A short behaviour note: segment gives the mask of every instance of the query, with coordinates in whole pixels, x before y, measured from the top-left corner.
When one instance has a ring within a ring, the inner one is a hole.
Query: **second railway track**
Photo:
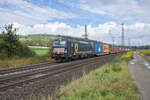
[[[25,66],[17,67],[12,67],[8,68],[0,69],[0,76],[8,75],[9,74],[13,74],[14,73],[15,75],[15,72],[18,73],[16,72],[29,70],[32,69],[30,70],[34,69],[47,66],[51,65],[55,65],[57,63],[52,63],[48,62],[46,63],[34,64]]]
[[[108,58],[115,55],[106,55],[108,56],[103,56],[94,58],[86,59],[78,61],[71,62],[67,63],[58,64],[54,65],[47,65],[46,67],[40,68],[39,68],[32,70],[21,73],[13,74],[9,74],[5,76],[0,77],[0,91],[4,91],[14,87],[19,86],[23,84],[30,83],[28,82],[33,82],[39,79],[43,79],[44,78],[49,77],[63,73],[65,73],[65,72],[73,70],[87,65],[93,65],[100,64],[102,62],[107,61],[107,59],[110,59]]]

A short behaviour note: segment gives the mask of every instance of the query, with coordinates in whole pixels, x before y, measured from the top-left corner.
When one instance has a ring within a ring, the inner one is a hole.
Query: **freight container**
[[[103,53],[103,44],[100,44],[100,52]]]
[[[103,44],[103,52],[105,53],[109,53],[109,45],[105,44]]]
[[[116,47],[116,52],[118,53],[120,51],[120,47]]]
[[[113,53],[117,53],[121,51],[121,48],[116,46],[111,47],[113,48]]]
[[[117,53],[118,51],[118,47],[114,46],[112,48],[112,53]]]
[[[112,49],[114,49],[112,47],[114,46],[110,45],[109,46],[109,53],[113,53]]]
[[[94,44],[94,52],[97,53],[99,52],[99,44]]]

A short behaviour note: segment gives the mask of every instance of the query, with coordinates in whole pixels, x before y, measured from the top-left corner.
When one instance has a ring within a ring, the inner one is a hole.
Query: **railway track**
[[[33,82],[37,80],[42,79],[56,75],[60,75],[60,74],[68,72],[87,65],[90,66],[88,65],[94,66],[92,65],[102,64],[100,63],[108,61],[104,59],[108,58],[106,59],[109,59],[109,56],[112,57],[110,56],[114,56],[116,55],[106,55],[108,56],[104,56],[92,58],[76,61],[67,63],[57,64],[42,64],[40,65],[36,68],[26,69],[25,67],[26,71],[21,71],[24,69],[20,69],[14,70],[15,72],[15,74],[11,74],[10,71],[8,73],[10,74],[6,74],[6,72],[1,76],[0,77],[0,91],[5,91],[11,88],[15,88],[16,86],[20,86],[24,84],[26,84],[30,82]],[[38,67],[40,66],[45,66],[43,67]],[[18,73],[18,70],[20,70],[19,71]],[[13,70],[12,72],[14,73]]]
[[[45,66],[54,65],[58,63],[52,63],[48,62],[46,63],[34,64],[25,66],[17,67],[6,68],[0,69],[0,76],[2,76],[7,75],[11,73],[12,75],[14,73],[15,75],[15,72],[22,71],[30,70],[42,67],[47,67]]]

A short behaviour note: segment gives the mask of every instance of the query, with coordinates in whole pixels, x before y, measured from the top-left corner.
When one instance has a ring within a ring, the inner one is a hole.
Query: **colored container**
[[[100,52],[103,53],[103,44],[101,44],[100,47]]]
[[[103,52],[105,53],[109,53],[109,45],[105,44],[103,44]]]
[[[113,45],[112,50],[114,53],[118,53],[120,50],[120,48],[116,46],[114,46]]]
[[[94,44],[94,49],[95,53],[98,53],[99,51],[99,44]]]

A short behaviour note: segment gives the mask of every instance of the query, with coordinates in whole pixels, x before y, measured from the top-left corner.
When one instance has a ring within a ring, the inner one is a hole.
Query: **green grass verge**
[[[54,59],[51,59],[49,53],[49,48],[41,48],[35,47],[37,48],[33,47],[35,48],[31,48],[36,54],[36,56],[23,58],[19,57],[15,57],[8,59],[3,59],[5,60],[0,59],[0,68],[15,67],[27,65],[34,64],[42,63],[47,62],[54,62]]]
[[[27,65],[34,64],[42,63],[47,62],[54,62],[54,59],[52,59],[49,57],[44,56],[38,57],[37,55],[37,57],[23,58],[12,58],[10,59],[0,60],[0,68],[15,67]]]
[[[139,100],[138,95],[137,97],[138,89],[136,85],[133,81],[128,71],[128,67],[127,66],[130,59],[132,59],[132,53],[134,52],[130,52],[120,57],[115,58],[114,60],[100,68],[93,71],[87,75],[85,75],[81,78],[72,82],[65,86],[63,86],[57,91],[56,95],[59,96],[60,96],[60,100]]]
[[[136,51],[142,53],[142,56],[148,60],[150,63],[150,49],[145,49],[141,50],[138,50]]]
[[[48,55],[49,51],[49,48],[31,48],[31,50],[32,50],[39,56],[41,56]]]
[[[144,54],[148,56],[150,56],[150,49],[144,49],[142,50],[136,50],[139,52]]]

